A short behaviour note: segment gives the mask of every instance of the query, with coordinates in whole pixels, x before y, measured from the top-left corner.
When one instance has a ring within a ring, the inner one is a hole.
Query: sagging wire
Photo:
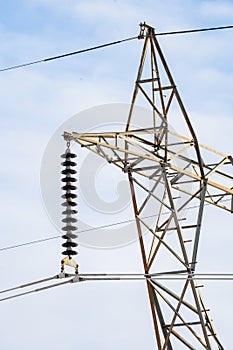
[[[135,37],[131,37],[107,43],[106,43],[92,47],[62,54],[60,55],[50,57],[29,62],[8,67],[0,69],[0,73],[1,72],[18,69],[37,64],[42,63],[44,63],[67,57],[76,55],[95,50],[107,47],[136,39],[138,39],[138,36],[133,36]]]
[[[25,242],[23,243],[5,247],[0,248],[0,252],[1,251],[9,250],[26,246],[34,244],[43,243],[52,240],[57,239],[62,237],[62,235],[57,235],[55,236],[49,237],[32,241]],[[79,234],[98,230],[102,229],[109,228],[123,224],[135,222],[135,218],[134,218],[126,220],[99,226],[93,227],[87,229],[79,230]],[[199,205],[194,205],[196,206],[191,206],[186,208],[186,210],[196,209],[199,208]],[[157,217],[157,215],[147,215],[149,216],[142,217],[142,219],[146,219],[153,218]],[[209,206],[213,204],[210,203],[205,203],[205,206]],[[227,199],[222,201],[223,202],[227,202],[231,200]],[[164,213],[161,215],[165,215],[168,213]]]
[[[66,284],[75,282],[75,280],[78,280],[77,275],[76,276],[70,279],[65,281],[52,284],[34,289],[28,291],[7,296],[0,299],[0,301],[5,301],[11,299],[17,298],[23,296],[37,292],[50,289],[59,286]],[[26,288],[36,284],[40,284],[46,282],[56,279],[65,278],[70,277],[70,275],[62,273],[61,274],[44,279],[20,285],[19,286],[0,291],[0,294],[6,293],[14,290]]]
[[[0,69],[0,72],[8,71],[10,70],[14,70],[37,64],[50,62],[56,60],[88,52],[95,50],[104,48],[125,42],[131,41],[137,39],[141,39],[144,37],[140,34],[137,36],[130,37],[123,39],[91,47],[84,49],[79,50],[70,52],[55,56],[53,56],[46,58],[24,63]],[[202,32],[221,30],[228,29],[232,29],[233,25],[228,25],[224,26],[213,27],[203,28],[193,29],[183,30],[173,31],[163,32],[159,32],[154,35],[158,36],[166,36],[171,35],[188,34]]]

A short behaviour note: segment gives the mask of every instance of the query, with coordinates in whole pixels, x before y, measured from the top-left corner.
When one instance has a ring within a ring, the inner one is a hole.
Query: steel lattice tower
[[[199,242],[203,217],[204,204],[208,203],[228,211],[233,212],[232,168],[233,162],[232,157],[199,144],[191,123],[158,42],[153,28],[143,23],[141,27],[140,37],[145,39],[128,119],[125,131],[81,134],[74,132],[64,132],[64,138],[68,141],[73,140],[104,158],[127,174],[130,187],[147,287],[152,314],[156,341],[156,350],[190,349],[223,349],[216,333],[207,309],[200,294],[200,286],[196,284],[195,275]],[[138,98],[144,98],[151,112],[150,117],[141,115],[140,122],[145,127],[136,129],[137,119],[134,108]],[[176,277],[176,281],[166,278],[162,282],[156,280],[156,273]],[[147,207],[153,209],[152,215],[145,217]],[[175,132],[171,125],[182,132]],[[191,214],[187,210],[193,208]]]

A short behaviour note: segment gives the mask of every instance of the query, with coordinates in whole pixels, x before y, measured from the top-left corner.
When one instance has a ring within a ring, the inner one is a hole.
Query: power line
[[[59,55],[33,61],[20,64],[0,69],[0,73],[1,72],[18,69],[37,64],[42,63],[44,63],[59,59],[64,58],[71,56],[76,55],[95,50],[100,49],[118,44],[125,42],[130,41],[137,39],[141,39],[141,37],[137,36],[127,38],[95,46],[88,48],[75,51],[66,53]],[[163,32],[157,33],[154,35],[159,36],[175,35],[184,34],[188,34],[202,32],[213,31],[227,29],[232,29],[233,25],[229,25],[225,26],[213,27],[184,30],[177,31]]]
[[[68,280],[51,285],[38,288],[28,291],[13,295],[5,297],[1,299],[0,300],[0,301],[4,301],[6,300],[15,298],[27,295],[33,293],[38,292],[44,290],[50,289],[55,287],[58,286],[70,283],[74,282],[73,281],[73,279],[69,279],[71,280]]]
[[[0,251],[3,251],[17,248],[29,245],[34,244],[40,243],[52,240],[59,238],[61,238],[62,235],[56,235],[58,236],[48,237],[50,238],[39,239],[22,243],[16,245],[8,246],[1,248],[0,247]]]
[[[0,251],[8,250],[12,249],[29,245],[34,244],[40,243],[55,239],[63,237],[61,236],[63,235],[59,235],[51,237],[42,239],[40,239],[23,243],[6,247],[0,248]],[[84,233],[105,228],[107,228],[115,226],[126,223],[134,222],[136,220],[134,219],[128,219],[130,220],[121,221],[114,223],[108,224],[90,228],[89,229],[79,230],[78,233]],[[145,218],[143,219],[148,218],[155,216],[150,215],[152,216],[144,217]]]
[[[25,246],[34,244],[41,243],[52,240],[57,239],[62,237],[62,235],[56,235],[56,236],[44,238],[45,239],[39,239],[15,245],[0,248],[0,251],[3,251],[18,248]],[[78,231],[79,234],[102,229],[120,225],[123,224],[133,222],[135,222],[135,218],[131,219],[130,219],[109,224],[93,227],[91,228]],[[191,206],[185,209],[187,210],[199,208],[199,205],[194,205],[196,206]],[[156,217],[156,215],[150,215],[148,216],[142,217],[142,219],[146,219],[154,217]],[[207,206],[211,205],[211,203],[205,203],[205,206]],[[223,202],[230,201],[228,200],[224,200],[226,201],[221,201]],[[169,214],[167,213],[163,213],[162,215]]]
[[[184,34],[193,33],[209,31],[213,31],[227,29],[232,29],[233,27],[233,25],[230,25],[226,26],[213,27],[205,28],[195,29],[185,30],[169,32],[164,32],[154,34],[157,36],[171,35]]]
[[[0,294],[13,291],[19,289],[26,288],[36,284],[44,283],[52,280],[58,278],[57,275],[55,276],[50,277],[35,281],[27,283],[14,287],[13,287],[3,290],[0,291]]]
[[[35,244],[41,243],[60,238],[63,236],[61,235],[56,235],[56,236],[39,239],[22,243],[14,245],[1,248],[0,247],[0,251],[3,251],[18,248],[30,245]],[[123,224],[133,222],[135,222],[135,218],[131,219],[130,219],[109,224],[98,226],[82,230],[78,231],[78,234],[102,229],[120,225]],[[196,206],[191,206],[185,209],[187,210],[199,208],[199,205],[194,205]],[[142,217],[142,219],[147,219],[149,218],[156,217],[156,215],[150,215],[148,216]],[[211,203],[205,203],[205,206],[211,205]],[[224,200],[226,201],[221,201],[223,202],[230,201],[228,200]],[[169,214],[167,213],[163,213],[162,215]]]
[[[117,41],[106,43],[96,46],[67,53],[56,56],[54,56],[38,60],[17,65],[8,67],[1,69],[0,68],[0,72],[17,69],[33,65],[41,63],[43,63],[59,59],[71,56],[76,55],[87,52],[111,46],[122,43],[124,42],[133,40],[138,38],[138,36],[133,36],[135,37],[131,37],[124,39],[122,39]]]
[[[196,274],[192,276],[182,274],[179,272],[174,271],[174,273],[158,273],[150,274],[134,273],[122,274],[124,273],[116,274],[107,273],[97,274],[82,274],[78,275],[66,274],[59,274],[51,277],[36,281],[24,284],[11,288],[0,291],[0,294],[7,293],[19,289],[23,289],[31,286],[37,284],[43,283],[51,280],[65,278],[70,278],[62,282],[56,283],[19,293],[7,296],[0,299],[0,302],[38,292],[71,283],[77,283],[86,281],[133,281],[158,280],[177,280],[184,280],[217,281],[233,281],[233,273],[209,273],[211,274],[205,273]]]

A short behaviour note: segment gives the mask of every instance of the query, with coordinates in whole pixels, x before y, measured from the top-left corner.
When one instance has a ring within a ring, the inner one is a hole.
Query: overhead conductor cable
[[[41,63],[45,63],[56,60],[88,52],[95,50],[104,48],[125,42],[131,41],[137,39],[143,39],[143,35],[138,35],[140,36],[135,36],[126,38],[111,42],[101,44],[96,46],[78,50],[46,58],[24,63],[6,67],[5,68],[1,68],[0,71],[1,72],[18,69],[37,64]],[[233,25],[226,25],[224,26],[202,28],[183,30],[179,30],[167,32],[163,32],[155,33],[156,36],[164,36],[173,35],[186,34],[197,33],[201,32],[212,31],[228,29],[233,29]]]

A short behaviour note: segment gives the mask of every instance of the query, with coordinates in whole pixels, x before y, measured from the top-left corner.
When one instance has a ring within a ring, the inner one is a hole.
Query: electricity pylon
[[[191,123],[157,40],[154,28],[144,23],[141,27],[140,37],[145,39],[131,105],[125,131],[81,134],[74,132],[64,132],[64,138],[68,141],[73,140],[118,167],[127,174],[130,188],[138,235],[155,332],[156,346],[157,350],[190,349],[223,349],[216,333],[208,310],[205,306],[200,293],[200,285],[196,284],[195,275],[199,242],[205,203],[210,204],[233,213],[233,177],[231,176],[233,161],[232,157],[199,144]],[[134,112],[137,99],[142,97],[150,108],[150,116],[146,113],[139,116]],[[165,277],[163,283],[156,281],[156,273],[160,273],[174,275],[174,281]],[[149,207],[151,215],[146,216]],[[144,124],[139,129],[135,126]],[[193,211],[187,211],[191,207]]]

